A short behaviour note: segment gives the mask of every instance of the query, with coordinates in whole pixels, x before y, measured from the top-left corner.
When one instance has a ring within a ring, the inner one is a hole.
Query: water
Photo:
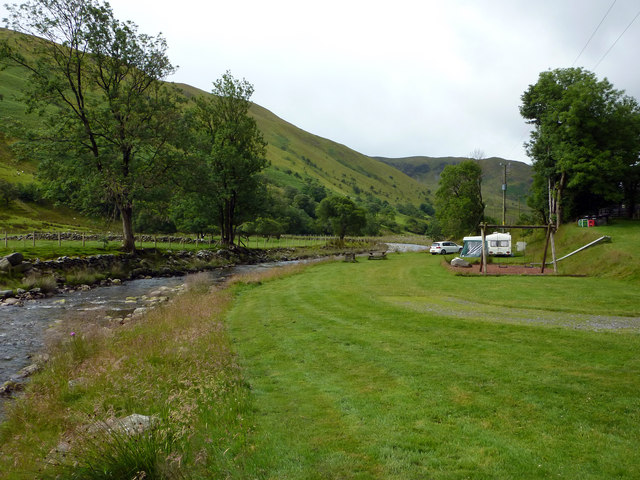
[[[172,288],[181,285],[184,280],[183,276],[134,280],[118,285],[96,288],[86,291],[78,291],[59,295],[51,298],[27,301],[23,307],[8,306],[0,308],[0,384],[13,378],[20,369],[32,363],[31,356],[41,350],[44,345],[44,333],[49,326],[73,312],[92,311],[101,312],[105,316],[107,308],[112,316],[124,316],[144,304],[141,297],[163,286]]]
[[[0,307],[0,385],[9,380],[23,380],[16,377],[20,369],[33,363],[32,356],[43,349],[46,330],[56,322],[68,316],[73,312],[95,312],[96,318],[101,318],[107,315],[115,318],[124,317],[139,307],[143,307],[149,305],[142,297],[162,287],[175,288],[187,282],[187,277],[162,277],[156,278],[134,280],[107,287],[99,287],[86,291],[77,291],[58,295],[52,298],[27,301],[23,307],[10,306]],[[231,268],[219,269],[207,272],[212,283],[232,274],[264,270],[297,262],[291,261],[236,266]]]

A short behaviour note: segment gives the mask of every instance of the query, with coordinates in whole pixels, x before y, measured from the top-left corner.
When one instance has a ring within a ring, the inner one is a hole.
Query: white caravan
[[[511,234],[507,233],[503,233],[495,232],[485,236],[486,242],[487,254],[491,256],[512,256]],[[461,253],[461,257],[480,257],[482,249],[482,236],[470,236],[463,238],[463,248]]]

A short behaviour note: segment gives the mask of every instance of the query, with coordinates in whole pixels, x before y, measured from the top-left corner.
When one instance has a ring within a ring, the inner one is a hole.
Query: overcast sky
[[[620,36],[640,11],[639,0],[452,0],[448,1],[306,0],[111,0],[117,18],[137,22],[142,33],[155,34],[161,32],[167,39],[171,61],[180,68],[169,80],[183,82],[210,91],[212,82],[228,69],[235,77],[245,78],[255,86],[254,101],[292,124],[371,156],[467,156],[474,150],[514,160],[528,161],[522,145],[528,136],[528,128],[518,113],[521,95],[543,70],[582,65],[600,78],[607,77],[615,86],[640,99],[639,18]]]

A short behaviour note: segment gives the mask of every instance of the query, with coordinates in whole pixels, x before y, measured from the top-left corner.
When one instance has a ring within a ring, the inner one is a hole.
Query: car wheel
[[[462,246],[460,249],[459,247],[458,253],[461,253],[463,249]]]
[[[443,248],[440,253],[441,255],[445,255],[447,252],[445,251],[447,250]]]

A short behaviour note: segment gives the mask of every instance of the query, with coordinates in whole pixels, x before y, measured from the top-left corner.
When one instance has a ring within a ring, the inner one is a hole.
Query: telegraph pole
[[[504,167],[503,179],[502,188],[502,201],[503,199],[502,205],[503,203],[502,210],[502,225],[506,225],[506,202],[507,180],[507,169],[508,163],[500,163],[500,165]]]

